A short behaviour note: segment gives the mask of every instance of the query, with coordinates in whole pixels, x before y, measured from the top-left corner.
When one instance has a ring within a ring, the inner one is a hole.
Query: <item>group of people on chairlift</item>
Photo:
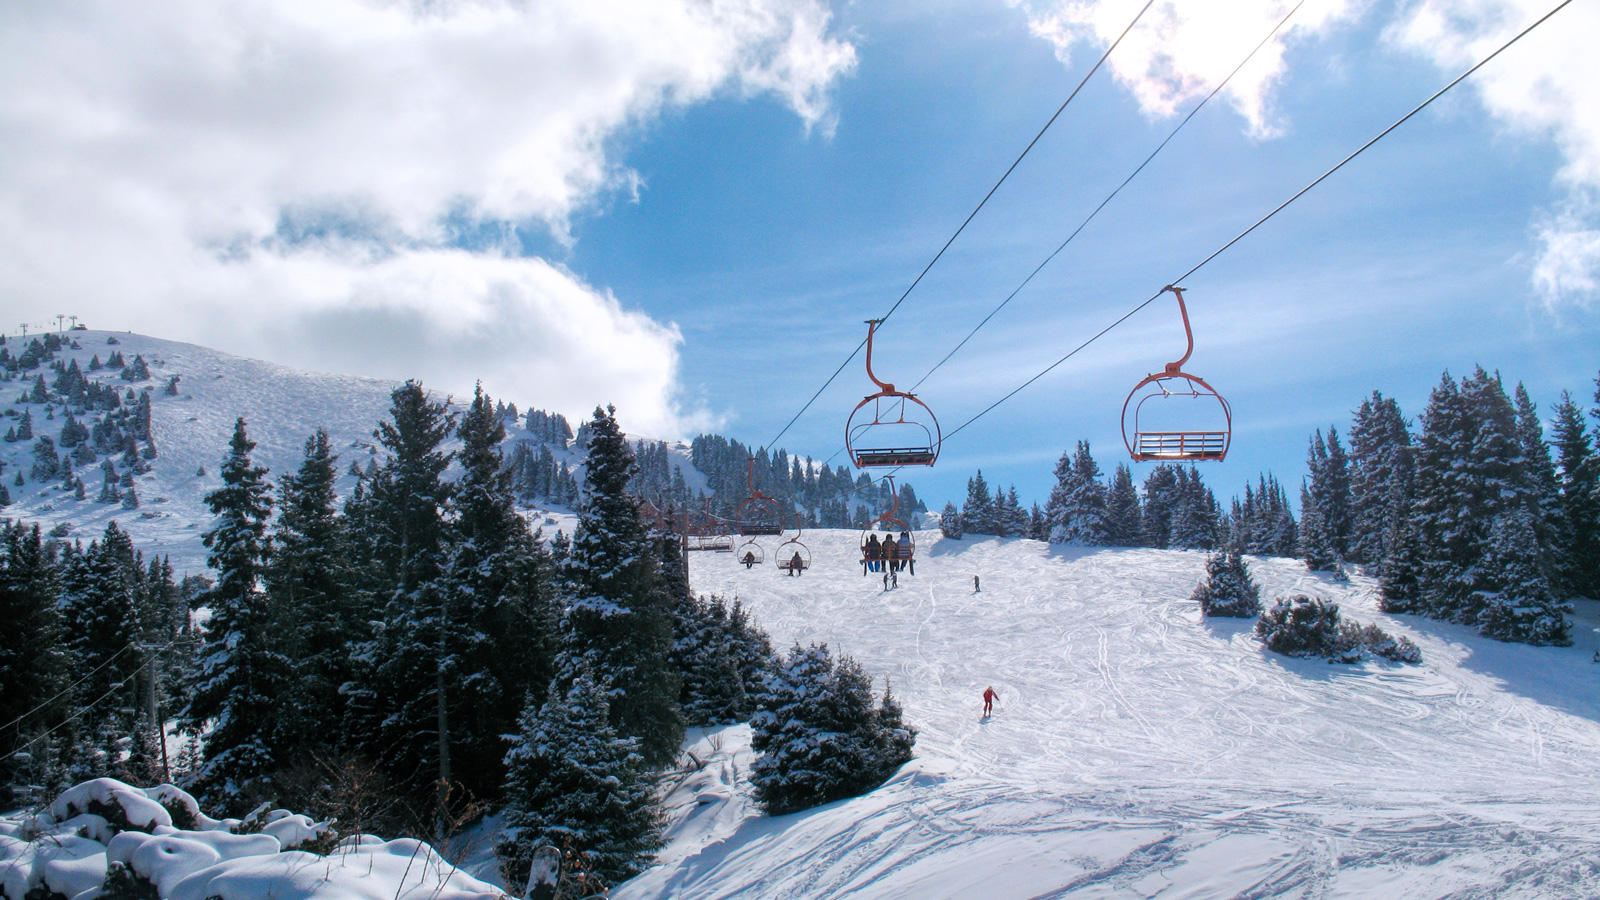
[[[789,560],[779,560],[778,564],[779,568],[786,570],[787,574],[791,576],[801,575],[807,567],[805,559],[801,553],[797,550]],[[753,551],[747,550],[739,561],[748,570],[759,562]]]
[[[888,535],[880,542],[876,533],[870,534],[863,548],[863,576],[870,572],[881,572],[896,573],[903,569],[914,575],[914,544],[908,532],[901,531],[897,542],[893,534]]]

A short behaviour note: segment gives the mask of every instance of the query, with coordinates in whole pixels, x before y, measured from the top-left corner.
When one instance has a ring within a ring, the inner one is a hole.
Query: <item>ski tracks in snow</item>
[[[697,590],[739,598],[780,647],[823,640],[892,684],[918,734],[917,760],[873,794],[792,816],[749,818],[704,852],[684,854],[621,889],[619,898],[924,897],[1054,898],[1059,897],[1600,897],[1600,817],[1591,800],[1600,790],[1600,714],[1575,704],[1546,702],[1591,673],[1569,650],[1497,646],[1460,627],[1378,613],[1367,578],[1345,583],[1310,575],[1295,560],[1251,559],[1266,604],[1289,593],[1315,593],[1339,602],[1346,615],[1413,638],[1425,653],[1421,667],[1371,662],[1350,667],[1265,653],[1244,620],[1205,620],[1188,597],[1203,571],[1204,553],[1060,548],[1024,540],[919,538],[918,573],[885,592],[878,577],[861,577],[855,532],[807,531],[816,564],[801,579],[737,566],[727,555],[695,554],[692,573]],[[980,694],[990,684],[1001,694],[993,720],[979,724]]]

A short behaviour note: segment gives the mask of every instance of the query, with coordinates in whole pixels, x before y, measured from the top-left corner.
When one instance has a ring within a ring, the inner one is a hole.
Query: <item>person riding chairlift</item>
[[[899,568],[899,549],[897,543],[892,535],[887,535],[884,540],[882,545],[883,555],[888,564],[887,568],[889,572],[897,572]]]
[[[908,532],[903,530],[900,534],[899,549],[899,554],[901,561],[901,568],[905,568],[911,575],[915,576],[914,565],[914,545]]]
[[[804,569],[804,562],[799,552],[796,552],[791,559],[788,566],[788,575],[793,576],[802,574]]]
[[[881,548],[876,533],[869,535],[864,549],[863,560],[863,576],[869,572],[876,572],[880,570]]]
[[[741,561],[745,566],[748,569],[752,568],[755,563],[753,551],[746,551]]]

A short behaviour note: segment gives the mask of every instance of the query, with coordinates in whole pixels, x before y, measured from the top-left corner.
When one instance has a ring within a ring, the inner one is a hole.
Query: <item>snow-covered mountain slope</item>
[[[1425,654],[1421,666],[1374,662],[1351,666],[1287,658],[1262,650],[1245,620],[1204,620],[1189,595],[1204,569],[1199,552],[1053,548],[1034,541],[920,536],[918,574],[885,593],[877,576],[862,577],[852,532],[806,532],[816,567],[797,579],[770,566],[747,571],[728,555],[695,554],[691,566],[696,590],[739,597],[779,643],[826,641],[893,685],[919,735],[916,759],[888,784],[867,796],[790,816],[762,818],[747,797],[748,728],[723,729],[699,739],[698,756],[710,762],[673,792],[673,841],[654,868],[617,891],[618,898],[1207,898],[1596,897],[1600,889],[1600,699],[1593,603],[1584,605],[1572,648],[1539,648],[1486,641],[1467,628],[1375,611],[1369,580],[1336,584],[1287,559],[1251,560],[1266,598],[1305,590],[1336,600],[1346,615],[1411,637]],[[1001,694],[994,717],[980,723],[981,691],[990,684]]]
[[[238,357],[199,346],[123,332],[77,331],[64,335],[79,348],[65,347],[54,355],[64,365],[74,360],[90,379],[113,387],[121,394],[151,389],[151,427],[158,455],[135,483],[140,505],[136,510],[96,501],[102,482],[99,462],[74,467],[86,486],[86,500],[61,490],[62,478],[37,481],[28,476],[33,464],[33,439],[0,444],[4,482],[13,501],[0,516],[38,523],[48,530],[66,524],[65,536],[86,541],[97,538],[112,519],[132,534],[136,545],[147,554],[170,555],[178,573],[203,571],[206,556],[199,537],[212,520],[203,496],[220,485],[219,471],[237,418],[244,417],[257,464],[268,466],[272,480],[299,467],[305,442],[319,426],[327,430],[340,457],[339,493],[348,496],[356,480],[347,472],[352,461],[364,465],[379,452],[372,432],[387,415],[396,383],[375,379],[300,371],[272,363]],[[0,431],[17,426],[24,412],[31,412],[34,433],[58,440],[65,418],[63,405],[18,402],[39,374],[51,385],[56,375],[47,364],[0,386]],[[124,381],[116,369],[87,370],[93,356],[103,361],[118,351],[127,362],[140,355],[149,366],[149,381]],[[704,487],[704,478],[689,464],[687,444],[668,445],[691,487]],[[508,421],[508,442],[530,439],[527,431]],[[503,397],[496,400],[537,407],[539,398]],[[556,459],[577,468],[579,457],[557,449]],[[21,353],[25,343],[12,336],[6,346],[14,356]],[[179,376],[176,396],[164,392],[170,376]],[[556,514],[557,522],[570,530],[572,517]],[[452,398],[459,409],[472,400],[469,396]],[[12,483],[17,471],[24,473],[25,485]]]

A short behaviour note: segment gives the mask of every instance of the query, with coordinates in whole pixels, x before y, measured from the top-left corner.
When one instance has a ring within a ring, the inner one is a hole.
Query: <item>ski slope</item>
[[[871,795],[784,817],[761,817],[748,798],[748,728],[735,727],[700,736],[694,753],[707,762],[671,793],[672,839],[658,866],[617,890],[617,898],[1190,898],[1251,897],[1353,898],[1600,897],[1600,710],[1593,603],[1581,608],[1574,648],[1535,648],[1483,640],[1467,628],[1375,611],[1369,579],[1339,585],[1287,559],[1251,560],[1265,599],[1301,590],[1336,599],[1347,616],[1411,637],[1425,654],[1420,667],[1375,661],[1353,666],[1287,658],[1262,650],[1245,620],[1205,621],[1188,597],[1203,570],[1203,553],[1051,547],[1035,541],[919,535],[919,574],[884,592],[878,576],[862,577],[851,532],[806,532],[814,570],[793,579],[768,566],[747,571],[729,555],[693,554],[695,589],[741,599],[781,647],[818,640],[857,658],[881,685],[887,676],[919,734],[916,760]],[[1001,694],[992,720],[980,722],[981,693],[990,684]]]

